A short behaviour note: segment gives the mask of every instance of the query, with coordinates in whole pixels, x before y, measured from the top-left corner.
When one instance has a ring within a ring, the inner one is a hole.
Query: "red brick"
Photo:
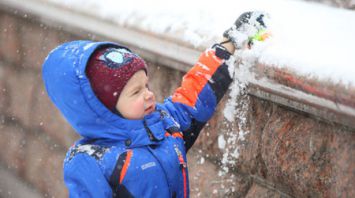
[[[26,162],[25,178],[41,192],[42,192],[44,196],[53,197],[67,197],[67,192],[63,180],[63,162],[65,155],[65,151],[60,151],[53,145],[49,145],[49,143],[44,135],[38,134],[38,135],[29,137],[26,141]]]
[[[246,198],[271,198],[269,197],[275,198],[279,198],[283,197],[278,193],[274,191],[261,186],[254,183],[251,187],[248,193],[245,197]]]
[[[245,177],[245,178],[231,174],[232,173],[221,174],[221,170],[217,164],[212,163],[210,159],[206,157],[205,153],[201,149],[200,151],[194,148],[189,151],[188,155],[188,159],[190,190],[190,196],[193,197],[242,197],[246,193],[249,188],[251,182],[249,178]]]
[[[5,107],[8,105],[9,101],[8,93],[6,83],[5,69],[4,68],[0,62],[0,114],[3,115],[4,115]]]
[[[221,105],[218,105],[215,113],[200,133],[199,137],[196,141],[194,145],[194,147],[198,147],[200,149],[204,150],[210,155],[214,156],[221,155],[222,153],[218,146],[218,136],[227,130],[224,130],[225,120],[223,113],[224,105],[226,101],[226,97],[221,100]]]
[[[20,28],[21,46],[22,44],[21,51],[22,58],[21,65],[22,67],[27,68],[40,69],[42,64],[42,62],[46,56],[44,49],[43,51],[45,40],[45,34],[43,30],[38,24],[32,23],[27,23],[26,21],[22,21],[21,30]]]
[[[354,144],[355,140],[355,135],[354,130],[323,122],[303,114],[286,109],[272,103],[252,97],[250,97],[250,104],[247,116],[249,133],[245,136],[245,140],[236,142],[239,149],[239,156],[235,162],[230,164],[229,172],[237,174],[242,173],[246,178],[250,175],[256,175],[274,186],[281,191],[292,196],[299,197],[315,196],[322,197],[354,197],[354,189],[351,185],[355,183],[354,175],[355,161],[353,157],[355,154]],[[238,134],[238,128],[234,122],[228,126],[225,121],[223,115],[223,104],[226,102],[224,98],[216,114],[210,121],[204,132],[198,139],[193,149],[200,149],[204,156],[214,157],[218,161],[222,160],[223,151],[218,148],[217,137],[227,131]],[[256,190],[250,197],[257,195],[259,190]],[[194,160],[190,160],[190,164],[197,162]],[[216,169],[221,169],[216,164]],[[214,174],[212,170],[208,173]],[[252,187],[257,189],[260,187]]]
[[[260,151],[266,171],[264,176],[269,180],[293,193],[297,197],[306,197],[310,196],[323,197],[337,197],[341,194],[354,196],[354,192],[350,181],[354,182],[354,161],[350,161],[355,154],[354,146],[355,138],[355,131],[348,130],[336,125],[332,125],[309,118],[288,110],[279,107],[275,109],[263,131]]]
[[[6,91],[10,100],[8,109],[6,107],[6,113],[15,119],[17,119],[26,126],[29,126],[30,122],[30,114],[32,106],[32,100],[34,96],[34,90],[36,85],[35,80],[36,76],[31,72],[15,71],[15,69],[7,67],[6,69],[5,67],[6,85],[8,88]]]
[[[178,71],[170,69],[171,68],[162,67],[158,65],[148,62],[148,67],[149,85],[151,89],[155,94],[157,101],[158,101],[162,102],[166,97],[170,96],[177,87],[178,87],[182,77],[182,73]]]
[[[51,29],[45,26],[42,27],[44,37],[43,40],[44,42],[42,47],[41,50],[44,55],[44,57],[46,57],[50,51],[57,47],[59,45],[63,43],[59,40],[58,31]],[[39,60],[42,62],[43,62],[43,60]]]
[[[27,68],[31,68],[41,70],[42,65],[45,58],[47,57],[48,53],[60,44],[61,44],[58,31],[51,29],[44,25],[40,24],[32,23],[28,23],[25,21],[23,21],[23,24],[20,30],[21,36],[20,34],[22,46],[21,50],[22,60],[21,66]]]
[[[68,197],[68,193],[64,183],[63,176],[63,160],[65,156],[65,153],[52,150],[49,148],[51,150],[50,154],[46,159],[46,163],[44,163],[44,166],[42,172],[43,177],[46,184],[46,190],[49,197]]]
[[[253,174],[257,173],[259,175],[264,176],[266,172],[265,168],[262,164],[263,162],[260,157],[261,155],[260,151],[262,135],[264,130],[265,125],[269,120],[274,106],[270,103],[250,96],[250,103],[251,101],[250,108],[248,114],[249,120],[250,118],[249,132],[244,143],[240,145],[240,154],[238,159],[238,163],[236,165],[239,170],[245,173],[249,173]]]
[[[17,23],[18,23],[18,20],[14,17],[10,15],[4,14],[2,14],[0,18],[0,41],[1,45],[0,50],[0,55],[1,59],[6,61],[7,62],[18,64],[20,61],[20,57],[19,53],[20,47],[20,42]]]
[[[35,94],[35,97],[31,114],[31,126],[35,128],[40,128],[52,138],[60,145],[64,147],[69,148],[73,143],[73,142],[79,138],[79,136],[72,128],[59,111],[50,100],[45,90],[43,85],[42,80],[37,80],[36,84],[38,87]]]
[[[355,139],[354,130],[351,134],[345,133],[341,129],[337,130],[335,135],[329,138],[329,146],[331,151],[337,151],[332,154],[329,163],[333,165],[332,170],[332,177],[336,182],[332,186],[332,192],[331,192],[334,197],[354,197],[355,193],[355,187],[354,189],[355,179],[354,171],[355,167],[355,157],[354,159],[355,151]],[[320,177],[324,177],[323,173]]]
[[[237,118],[233,123],[228,122],[224,116],[224,112],[225,105],[228,101],[228,97],[224,97],[219,104],[213,117],[209,121],[202,131],[194,146],[199,148],[203,150],[210,156],[214,156],[220,161],[223,155],[227,155],[229,159],[227,165],[234,165],[238,170],[242,170],[246,172],[255,172],[257,161],[256,162],[257,148],[259,135],[255,133],[249,133],[255,129],[250,127],[260,127],[256,125],[247,125],[244,131],[248,131],[244,138],[247,140],[238,139],[239,129],[237,122]],[[221,149],[218,144],[218,140],[219,136],[223,136],[226,143],[225,148]],[[235,150],[238,150],[239,157],[232,156]],[[248,99],[243,99],[250,107]],[[248,161],[245,163],[240,163],[237,161]],[[232,141],[228,143],[229,140],[233,140]],[[231,161],[235,161],[235,163]]]
[[[25,139],[25,134],[24,130],[18,127],[2,125],[0,125],[0,131],[1,136],[0,141],[0,158],[2,162],[2,163],[6,164],[9,168],[14,170],[17,174],[21,174],[24,170],[25,166],[24,161],[24,155],[25,149],[24,151]]]

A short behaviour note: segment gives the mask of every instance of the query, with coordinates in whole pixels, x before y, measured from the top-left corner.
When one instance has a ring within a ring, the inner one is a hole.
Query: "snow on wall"
[[[346,84],[354,84],[355,62],[353,57],[355,42],[355,11],[329,7],[321,4],[292,0],[251,0],[247,1],[237,0],[226,0],[221,4],[211,1],[202,0],[190,1],[186,0],[174,1],[153,0],[147,1],[132,0],[126,1],[104,0],[100,1],[88,0],[46,0],[60,4],[72,9],[98,16],[123,26],[136,28],[161,35],[170,36],[191,44],[196,47],[205,47],[218,39],[223,31],[228,28],[241,13],[251,10],[262,10],[270,13],[272,20],[272,28],[273,38],[269,41],[269,45],[259,56],[262,63],[284,67],[288,66],[303,75],[310,75],[324,79],[329,79],[335,82],[342,82]]]

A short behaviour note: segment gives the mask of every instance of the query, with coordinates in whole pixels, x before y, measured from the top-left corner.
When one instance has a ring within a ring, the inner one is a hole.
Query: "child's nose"
[[[148,89],[146,89],[145,94],[145,99],[148,100],[153,98],[154,94],[153,92]]]

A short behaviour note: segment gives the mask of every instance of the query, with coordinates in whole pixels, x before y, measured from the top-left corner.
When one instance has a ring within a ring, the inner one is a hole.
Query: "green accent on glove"
[[[266,31],[268,30],[265,29],[261,29],[263,30],[259,30],[254,36],[249,38],[249,41],[264,41],[268,38],[270,37],[270,33]]]

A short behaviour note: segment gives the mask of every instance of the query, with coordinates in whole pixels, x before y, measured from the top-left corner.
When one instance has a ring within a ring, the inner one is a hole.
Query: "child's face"
[[[148,78],[144,70],[140,70],[133,75],[129,80],[123,89],[116,104],[116,108],[121,114],[124,118],[136,120],[137,119],[142,119],[146,115],[153,112],[155,109],[155,94],[148,89]]]

